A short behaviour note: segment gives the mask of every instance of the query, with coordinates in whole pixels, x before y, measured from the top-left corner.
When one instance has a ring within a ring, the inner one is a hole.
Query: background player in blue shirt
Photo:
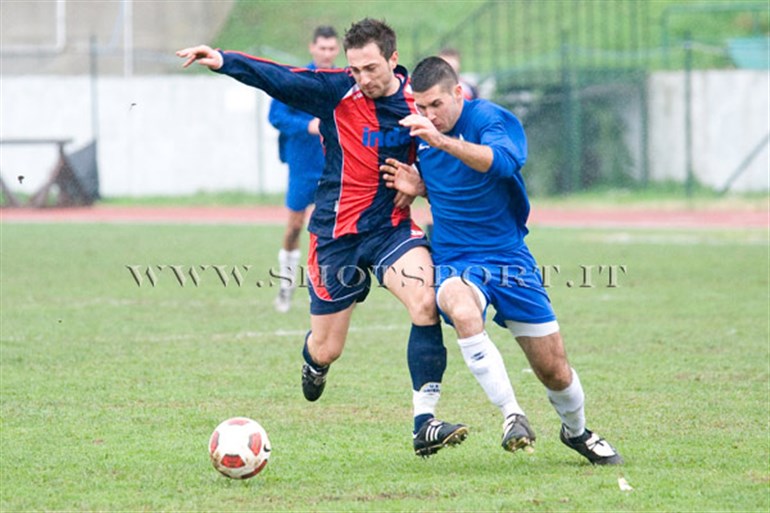
[[[432,262],[424,233],[411,221],[408,198],[387,187],[378,167],[389,157],[412,163],[416,147],[408,129],[399,125],[399,120],[416,112],[406,70],[399,66],[395,32],[384,22],[367,18],[351,25],[342,41],[349,67],[339,70],[313,70],[292,67],[236,52],[220,52],[203,45],[177,51],[186,67],[195,62],[265,91],[272,97],[319,118],[325,151],[324,169],[315,196],[316,205],[309,223],[310,241],[308,261],[311,325],[303,350],[302,387],[306,400],[316,401],[323,393],[330,364],[342,355],[355,305],[365,299],[371,287],[371,273],[407,308],[412,324],[407,346],[407,360],[412,382],[414,423],[413,444],[416,455],[429,456],[445,446],[460,443],[468,434],[463,424],[450,424],[433,417],[440,394],[440,385],[446,366],[446,353],[433,290]]]
[[[475,85],[464,78],[461,74],[461,55],[458,49],[450,47],[446,47],[441,49],[438,56],[448,62],[458,76],[458,79],[463,91],[463,95],[466,100],[471,100],[479,98],[478,90]]]
[[[535,374],[546,387],[548,397],[562,421],[561,440],[595,464],[620,464],[623,460],[610,444],[585,427],[584,393],[577,374],[568,362],[557,320],[542,282],[536,262],[524,241],[529,204],[521,169],[527,158],[526,138],[519,120],[508,111],[486,100],[465,101],[456,75],[451,66],[439,57],[430,57],[417,64],[412,77],[415,104],[423,115],[410,115],[400,122],[421,140],[418,149],[418,164],[421,176],[411,166],[389,159],[383,168],[391,185],[408,194],[427,193],[433,213],[434,227],[432,243],[438,289],[436,295],[440,312],[456,330],[461,351],[468,366],[490,399],[504,414],[502,448],[512,452],[521,449],[531,450],[535,436],[516,398],[500,353],[483,328],[488,304],[495,306],[494,322],[510,330],[523,350]]]
[[[279,154],[281,161],[288,164],[289,172],[285,203],[288,210],[288,220],[278,257],[281,280],[278,294],[274,302],[275,309],[282,313],[288,312],[291,306],[291,298],[296,287],[295,273],[300,261],[299,237],[304,224],[306,208],[313,203],[316,188],[324,167],[324,156],[320,138],[319,119],[298,109],[285,104],[277,100],[272,100],[268,117],[269,121],[279,132]],[[306,69],[331,69],[339,52],[338,34],[332,26],[319,26],[314,31],[309,48],[312,60]]]

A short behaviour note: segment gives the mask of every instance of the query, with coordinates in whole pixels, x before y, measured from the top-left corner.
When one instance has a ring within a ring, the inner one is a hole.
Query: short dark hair
[[[419,62],[413,71],[411,78],[411,83],[413,91],[418,92],[424,92],[438,84],[442,84],[448,91],[459,83],[458,77],[451,65],[441,58],[436,56],[432,56],[424,59]]]
[[[352,24],[345,34],[343,45],[345,52],[351,48],[360,49],[372,42],[377,45],[385,59],[389,59],[396,50],[396,35],[392,28],[384,21],[376,20],[369,18],[365,18]]]
[[[314,31],[312,41],[314,43],[320,38],[337,38],[338,35],[335,29],[331,26],[325,25],[316,27]]]

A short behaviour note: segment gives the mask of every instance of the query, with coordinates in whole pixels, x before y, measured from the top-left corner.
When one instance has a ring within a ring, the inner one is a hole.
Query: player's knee
[[[304,224],[303,218],[291,218],[289,221],[287,226],[291,233],[299,234],[303,228]]]
[[[482,312],[477,304],[470,295],[466,294],[466,290],[454,291],[449,287],[439,295],[439,306],[444,314],[451,319],[452,323],[459,334],[463,337],[465,333],[475,334],[480,333],[483,329],[483,321]]]
[[[569,365],[566,361],[565,362],[558,361],[551,364],[539,367],[541,368],[535,370],[537,375],[540,380],[548,389],[557,391],[565,389],[570,385],[572,378],[572,373]]]
[[[301,234],[302,225],[298,226],[289,226],[286,231],[286,236],[287,240],[294,242],[298,241]]]
[[[451,319],[452,323],[460,336],[470,336],[479,333],[483,330],[483,319],[480,311],[475,304],[459,304],[455,303],[447,310],[443,311]]]
[[[426,325],[438,323],[438,314],[435,301],[435,296],[432,289],[418,290],[411,299],[408,309],[413,323],[419,325]]]

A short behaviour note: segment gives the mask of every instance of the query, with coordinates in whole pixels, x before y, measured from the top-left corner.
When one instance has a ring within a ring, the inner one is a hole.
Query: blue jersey
[[[309,224],[309,230],[319,236],[336,238],[349,234],[363,233],[397,226],[410,217],[410,209],[394,207],[395,190],[387,188],[379,170],[386,158],[395,158],[403,162],[413,163],[415,158],[415,146],[408,129],[399,125],[399,120],[416,111],[406,70],[398,65],[394,73],[400,81],[399,91],[392,95],[374,100],[365,96],[360,90],[348,69],[314,70],[283,65],[237,52],[223,52],[223,66],[217,71],[262,90],[279,101],[318,117],[325,150],[325,163],[315,198],[316,206]]]
[[[524,130],[518,119],[508,111],[486,100],[466,101],[455,127],[445,135],[491,147],[494,157],[490,169],[485,173],[474,170],[452,155],[432,147],[421,141],[418,148],[418,165],[427,189],[434,225],[431,243],[434,261],[439,264],[466,257],[478,259],[488,255],[500,255],[519,249],[524,243],[524,238],[528,232],[526,225],[530,207],[521,170],[527,158],[527,145]]]
[[[315,117],[276,100],[271,102],[268,118],[269,122],[279,131],[279,156],[281,161],[288,164],[290,172],[298,179],[316,182],[320,177],[323,168],[324,156],[320,136],[308,133],[308,125]],[[311,62],[306,69],[316,69],[315,64]]]
[[[279,131],[279,156],[281,161],[287,163],[289,168],[287,190],[285,198],[285,205],[291,210],[297,212],[303,211],[314,202],[315,193],[324,165],[324,154],[320,136],[308,133],[308,125],[315,118],[311,115],[274,99],[271,103],[268,118],[269,122]],[[306,69],[317,69],[315,63],[311,62]]]

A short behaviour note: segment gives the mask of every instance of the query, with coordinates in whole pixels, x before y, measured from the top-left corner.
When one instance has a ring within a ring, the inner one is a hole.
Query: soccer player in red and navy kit
[[[383,169],[389,184],[408,194],[428,194],[434,220],[432,244],[438,286],[436,297],[441,314],[456,330],[460,348],[467,365],[493,404],[499,407],[504,419],[502,445],[505,450],[531,449],[535,436],[521,407],[517,401],[500,352],[484,329],[487,306],[492,304],[496,311],[494,321],[511,332],[523,350],[535,374],[545,386],[548,398],[562,421],[560,440],[595,464],[612,465],[623,463],[622,458],[608,442],[586,428],[583,388],[576,372],[569,364],[556,317],[538,271],[538,267],[524,240],[528,232],[529,202],[521,170],[527,158],[527,143],[522,125],[512,113],[486,100],[465,100],[456,73],[446,61],[438,57],[428,57],[416,66],[412,79],[416,106],[425,116],[410,115],[400,122],[419,138],[418,163],[421,176],[408,164],[389,159]]]
[[[177,51],[186,67],[195,62],[263,90],[275,99],[319,118],[325,153],[325,164],[315,197],[316,207],[309,222],[310,244],[308,259],[311,325],[303,350],[302,388],[306,399],[315,402],[322,394],[330,364],[341,357],[355,304],[364,300],[371,286],[371,272],[406,308],[413,322],[406,351],[413,389],[414,426],[413,443],[416,455],[428,456],[448,445],[459,444],[467,435],[466,425],[443,422],[434,417],[447,359],[434,297],[432,263],[424,233],[411,221],[409,205],[413,199],[387,187],[378,168],[389,158],[411,163],[415,157],[415,145],[408,128],[398,125],[401,119],[416,112],[406,70],[398,64],[395,32],[383,22],[366,18],[350,26],[343,43],[349,67],[339,70],[313,70],[291,67],[236,52],[221,52],[202,45]]]

